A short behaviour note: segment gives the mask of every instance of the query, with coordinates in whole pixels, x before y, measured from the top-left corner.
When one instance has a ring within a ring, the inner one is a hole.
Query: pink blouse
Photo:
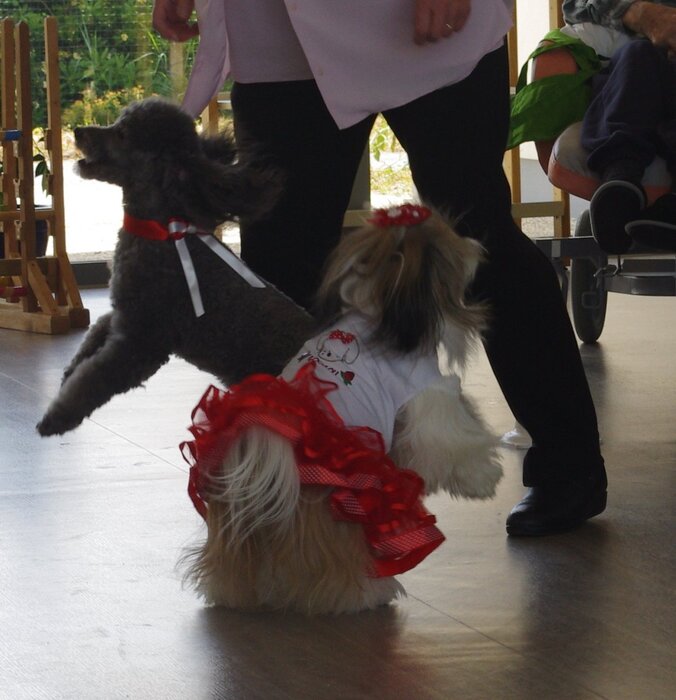
[[[228,76],[240,82],[264,82],[315,78],[329,110],[340,128],[345,128],[374,113],[405,104],[423,95],[467,77],[482,57],[500,46],[512,23],[511,0],[474,0],[470,16],[463,30],[444,40],[419,46],[413,42],[413,0],[195,0],[201,38],[183,105],[192,116],[197,116],[219,90]]]

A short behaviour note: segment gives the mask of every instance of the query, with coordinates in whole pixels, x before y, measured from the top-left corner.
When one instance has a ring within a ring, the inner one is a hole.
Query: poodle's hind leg
[[[494,496],[496,487],[502,475],[502,468],[499,462],[497,437],[491,433],[470,400],[461,394],[458,377],[451,376],[423,392],[404,406],[397,418],[391,456],[400,467],[413,469],[425,480],[426,492],[432,493],[440,489],[446,490],[453,496],[484,499]]]
[[[82,358],[77,365],[73,365],[72,372],[65,378],[57,396],[52,402],[36,428],[42,436],[62,434],[75,428],[96,409],[108,402],[114,395],[122,393],[140,385],[157,371],[170,357],[164,345],[157,342],[151,343],[147,337],[126,337],[111,332],[95,354]]]
[[[65,369],[62,378],[62,384],[74,371],[79,364],[84,360],[96,354],[105,343],[110,333],[113,312],[110,311],[99,318],[96,322],[89,330],[79,348],[69,364]]]

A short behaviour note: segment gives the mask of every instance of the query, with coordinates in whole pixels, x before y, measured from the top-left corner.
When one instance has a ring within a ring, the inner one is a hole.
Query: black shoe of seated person
[[[642,245],[662,251],[676,252],[676,193],[669,193],[656,200],[653,204],[642,211],[639,218],[627,224],[625,230],[632,240]]]
[[[646,197],[642,188],[631,182],[623,180],[610,180],[605,182],[596,190],[590,202],[590,218],[592,235],[604,252],[611,254],[621,254],[627,252],[631,246],[633,240],[627,233],[625,229],[628,223],[638,218],[646,203]]]

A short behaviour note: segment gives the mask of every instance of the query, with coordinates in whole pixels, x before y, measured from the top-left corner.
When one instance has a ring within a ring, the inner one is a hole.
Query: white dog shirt
[[[312,363],[315,367],[314,374],[318,379],[334,383],[338,388],[326,397],[347,426],[366,426],[378,431],[382,436],[387,452],[391,446],[395,419],[399,409],[417,394],[432,384],[439,382],[441,375],[436,352],[403,354],[389,352],[369,342],[370,324],[364,317],[351,313],[341,319],[329,329],[307,341],[285,368],[281,376],[289,382],[303,366]]]

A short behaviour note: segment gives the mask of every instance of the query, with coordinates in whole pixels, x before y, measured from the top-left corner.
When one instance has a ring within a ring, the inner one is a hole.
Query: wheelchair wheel
[[[585,258],[576,258],[571,261],[570,289],[573,324],[577,335],[583,343],[595,343],[601,335],[605,321],[607,305],[607,291],[600,286],[596,276],[597,268],[593,260]],[[591,236],[591,228],[589,211],[585,210],[576,224],[574,237]]]

